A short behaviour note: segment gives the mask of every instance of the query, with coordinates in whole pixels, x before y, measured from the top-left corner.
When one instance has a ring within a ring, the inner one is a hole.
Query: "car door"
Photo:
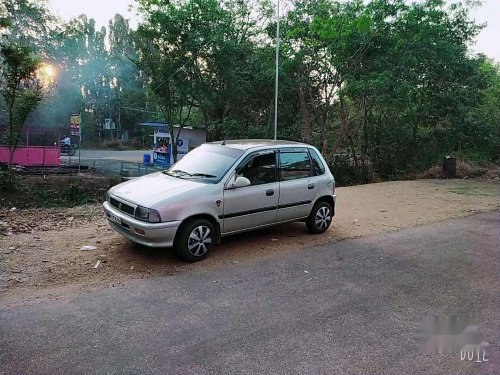
[[[330,195],[332,194],[333,178],[330,174],[326,173],[326,167],[321,159],[317,150],[309,148],[309,153],[311,158],[312,166],[312,176],[310,182],[315,186],[312,190],[313,196],[313,201],[314,201],[321,196]]]
[[[280,193],[278,205],[277,222],[303,218],[308,216],[311,210],[314,198],[314,190],[315,186],[312,180],[312,171],[310,158],[307,148],[287,148],[279,150],[279,179]]]
[[[250,186],[232,189],[224,189],[223,232],[227,233],[250,229],[275,223],[279,196],[279,184],[277,180],[277,158],[275,150],[267,150],[254,153],[245,158],[243,162],[237,167],[234,175],[230,178],[229,182],[234,181],[235,177],[242,176],[250,179]]]

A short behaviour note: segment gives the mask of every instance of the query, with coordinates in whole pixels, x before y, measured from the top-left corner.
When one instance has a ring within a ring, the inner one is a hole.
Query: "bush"
[[[126,149],[121,142],[117,139],[112,139],[110,140],[106,140],[101,143],[101,147],[107,149],[121,151]]]
[[[357,168],[349,154],[335,154],[333,160],[333,162],[328,166],[334,175],[337,186],[349,186],[351,185],[368,183],[372,182],[374,178],[373,168],[370,162],[360,163]]]
[[[139,150],[141,149],[145,146],[143,146],[141,138],[137,137],[133,138],[131,138],[128,144],[130,147]]]
[[[481,177],[487,175],[489,171],[498,170],[498,166],[492,163],[484,164],[483,163],[479,164],[466,159],[457,159],[456,178],[474,178]],[[419,178],[442,178],[442,160],[435,165],[430,168],[426,171],[422,173],[417,176]]]

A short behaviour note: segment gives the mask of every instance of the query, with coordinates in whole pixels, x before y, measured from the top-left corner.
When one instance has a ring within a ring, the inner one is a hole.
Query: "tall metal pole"
[[[279,29],[279,21],[280,17],[279,10],[280,2],[281,1],[277,0],[277,15],[276,24],[277,28],[276,35],[276,55],[275,59],[276,61],[275,84],[275,100],[274,123],[274,140],[277,140],[277,132],[278,110],[278,83],[279,61],[279,44],[280,40]]]
[[[81,137],[82,139],[81,133],[82,129],[81,116],[81,111],[79,114],[79,146],[78,153],[79,151],[78,160],[78,172],[81,173]],[[70,150],[71,152],[71,149]]]

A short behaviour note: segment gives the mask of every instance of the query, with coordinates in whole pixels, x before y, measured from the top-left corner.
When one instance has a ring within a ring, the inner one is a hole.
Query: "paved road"
[[[124,151],[102,150],[87,150],[83,149],[81,152],[81,159],[88,160],[115,160],[131,162],[142,162],[144,153],[148,153],[152,154],[151,150],[130,150]],[[78,150],[75,155],[71,157],[72,160],[78,160]],[[63,160],[68,160],[69,158],[67,155],[62,155]]]
[[[186,274],[131,281],[118,288],[109,288],[53,302],[0,309],[0,374],[385,374],[498,374],[500,357],[498,349],[499,315],[499,286],[500,212],[495,212],[357,240],[344,241],[328,246],[278,253],[253,261],[208,268]],[[427,314],[469,314],[490,342],[485,364],[461,362],[457,354],[423,354],[418,352],[415,340],[415,328],[418,321]]]

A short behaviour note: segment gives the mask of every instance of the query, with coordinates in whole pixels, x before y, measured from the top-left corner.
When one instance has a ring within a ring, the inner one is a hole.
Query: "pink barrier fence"
[[[25,166],[41,166],[56,167],[60,166],[60,151],[59,147],[43,147],[31,146],[17,149],[14,154],[13,163]],[[0,162],[8,163],[10,158],[10,151],[8,147],[4,146],[0,146]]]

